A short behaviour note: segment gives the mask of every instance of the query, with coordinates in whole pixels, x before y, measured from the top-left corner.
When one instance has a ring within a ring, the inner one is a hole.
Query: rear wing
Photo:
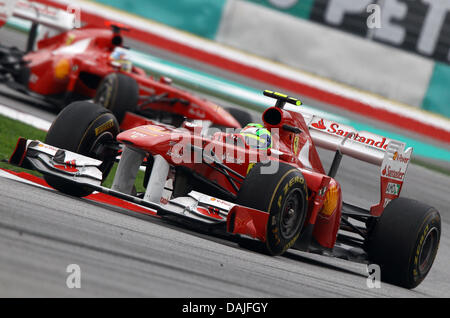
[[[46,27],[60,31],[67,31],[74,28],[76,21],[76,14],[68,12],[70,8],[67,11],[35,2],[31,2],[26,0],[0,0],[0,26],[6,23],[9,18],[14,17],[30,21],[34,23],[46,26]]]
[[[371,214],[377,216],[381,215],[386,205],[392,200],[399,197],[407,171],[413,149],[412,147],[407,148],[405,143],[400,141],[394,140],[365,131],[358,131],[350,126],[331,121],[304,111],[301,107],[289,106],[285,106],[286,111],[287,110],[301,113],[305,121],[308,126],[311,137],[316,146],[322,148],[336,152],[337,157],[345,155],[376,165],[380,167],[380,201],[369,210]]]
[[[29,52],[33,50],[38,41],[48,37],[54,36],[58,34],[72,29],[80,24],[80,9],[74,6],[68,6],[67,11],[35,2],[31,2],[26,0],[0,0],[0,28],[12,17],[29,21],[32,23],[28,36],[27,46],[26,51]]]

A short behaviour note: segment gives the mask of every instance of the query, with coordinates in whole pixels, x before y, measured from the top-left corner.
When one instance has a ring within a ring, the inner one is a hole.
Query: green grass
[[[36,176],[43,176],[38,172],[25,169],[10,164],[6,162],[9,158],[14,150],[19,137],[23,137],[28,139],[44,141],[46,136],[46,132],[7,117],[0,115],[0,168],[6,169],[17,172],[26,172]],[[136,179],[135,185],[138,192],[143,192],[146,190],[143,186],[144,172],[140,171],[139,172]],[[105,181],[103,185],[106,187],[111,187],[117,166],[117,163],[116,163]]]
[[[143,171],[139,171],[136,177],[135,184],[135,185],[137,192],[145,192],[145,187],[144,189],[143,182],[145,173]],[[106,179],[103,184],[103,186],[110,188],[111,187],[118,164],[116,162],[110,172],[110,173]]]
[[[4,116],[0,115],[0,168],[8,169],[13,171],[20,172],[25,171],[37,176],[41,176],[41,174],[37,172],[28,170],[5,163],[4,161],[9,159],[10,156],[14,150],[19,137],[24,137],[28,139],[45,140],[46,132],[12,119],[8,118]]]

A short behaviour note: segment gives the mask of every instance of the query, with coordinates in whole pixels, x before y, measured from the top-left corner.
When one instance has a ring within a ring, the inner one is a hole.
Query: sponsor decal
[[[188,111],[189,113],[190,114],[200,119],[204,119],[206,116],[205,112],[201,110],[200,106],[199,106],[195,104],[191,104],[191,106]]]
[[[210,200],[214,202],[215,203],[216,203],[229,207],[231,207],[233,204],[230,203],[222,200],[220,199],[214,198],[216,197],[211,197]]]
[[[351,127],[346,126],[333,122],[326,123],[323,118],[318,121],[310,125],[315,128],[320,130],[324,130],[329,133],[337,135],[343,137],[349,136],[349,139],[368,145],[372,146],[377,148],[386,150],[389,142],[388,142],[387,138],[375,135],[368,136],[366,135],[361,135],[355,131],[351,130]]]
[[[399,194],[401,185],[399,184],[389,182],[387,185],[386,190],[386,194],[398,196]]]
[[[165,133],[163,128],[152,126],[141,126],[131,129],[132,133],[131,138],[135,138],[142,137],[151,136],[156,137],[161,136]]]
[[[199,213],[208,217],[221,220],[223,219],[219,214],[219,209],[214,207],[210,207],[206,208],[201,206],[198,206],[196,210]]]
[[[37,147],[45,148],[43,149],[48,149],[52,151],[58,151],[59,149],[50,145],[45,144],[41,143],[37,145],[39,146]]]
[[[321,0],[313,2],[310,19],[314,21],[342,31],[357,35],[369,41],[373,41],[389,45],[426,56],[446,63],[450,61],[448,41],[448,35],[450,31],[450,21],[448,17],[450,6],[450,0],[423,0],[419,1],[403,0],[376,1],[370,0]]]
[[[399,161],[406,164],[409,162],[409,158],[404,157],[400,154],[397,152],[395,152],[393,158],[394,161]]]
[[[161,127],[150,125],[146,125],[148,126],[144,126],[143,128],[150,131],[163,132],[164,132],[167,130]]]
[[[27,11],[37,15],[39,17],[45,16],[45,17],[50,19],[54,21],[57,21],[59,9],[53,8],[52,7],[41,4],[39,4],[33,1],[34,2],[24,1],[18,1],[15,8]]]
[[[114,121],[111,119],[109,120],[103,124],[96,128],[95,129],[95,135],[97,136],[107,130],[113,127],[114,125]]]
[[[319,122],[315,123],[312,124],[312,126],[318,129],[319,129],[323,130],[327,128],[324,123],[324,121],[322,118]]]
[[[387,165],[382,171],[382,175],[386,177],[398,180],[403,180],[405,175],[405,172],[402,172],[401,168],[398,169],[400,170],[395,170],[390,167],[392,166]]]
[[[144,138],[148,135],[144,134],[142,134],[142,133],[134,131],[134,133],[133,131],[130,137],[131,139]]]

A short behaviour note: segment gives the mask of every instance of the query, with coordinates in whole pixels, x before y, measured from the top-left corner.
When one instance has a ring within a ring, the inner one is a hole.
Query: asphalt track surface
[[[450,297],[449,259],[450,249],[449,225],[450,221],[450,178],[413,164],[409,169],[402,195],[433,205],[440,211],[442,218],[442,233],[439,251],[432,269],[425,281],[413,291],[382,283],[380,289],[369,289],[366,284],[366,265],[328,257],[292,251],[278,257],[271,257],[242,249],[234,241],[172,224],[154,217],[146,217],[115,207],[105,206],[82,199],[73,198],[54,191],[0,177],[0,297],[215,297]],[[345,157],[336,179],[342,183],[345,201],[367,208],[378,199],[379,168]],[[24,111],[49,120],[54,117],[56,113],[25,101],[0,95],[0,104]],[[81,289],[67,289],[67,267],[72,263],[81,267]],[[321,152],[325,167],[329,166],[332,156],[327,152]],[[0,33],[1,40],[5,39],[4,33]]]

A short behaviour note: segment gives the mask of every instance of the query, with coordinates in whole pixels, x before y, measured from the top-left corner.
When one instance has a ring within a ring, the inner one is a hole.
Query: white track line
[[[16,110],[0,104],[0,114],[7,117],[21,122],[42,130],[46,131],[50,128],[51,124],[51,122],[45,120],[29,114],[19,111]]]
[[[53,190],[53,189],[44,186],[21,177],[15,175],[8,172],[4,170],[0,169],[0,177],[6,178],[12,180],[18,181],[23,183],[32,185],[38,187],[46,189]]]

